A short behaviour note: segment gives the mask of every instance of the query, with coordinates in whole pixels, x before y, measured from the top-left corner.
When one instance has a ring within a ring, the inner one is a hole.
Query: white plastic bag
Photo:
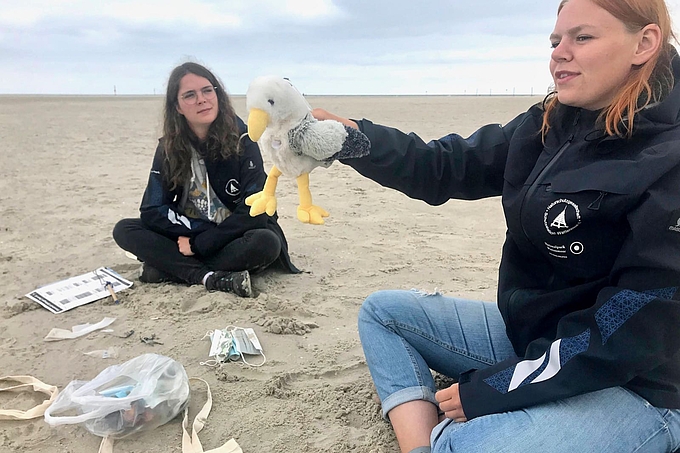
[[[83,424],[86,429],[97,436],[119,439],[140,431],[151,429],[164,424],[171,420],[187,406],[189,397],[189,381],[183,366],[171,358],[155,354],[145,354],[119,365],[111,366],[105,369],[91,381],[72,381],[60,394],[56,400],[45,412],[45,421],[52,426],[67,424]],[[65,412],[78,414],[58,416]]]

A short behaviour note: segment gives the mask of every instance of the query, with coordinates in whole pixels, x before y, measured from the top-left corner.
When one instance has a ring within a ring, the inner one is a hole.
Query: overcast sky
[[[91,94],[112,94],[115,86],[118,94],[162,94],[171,68],[188,60],[200,62],[215,71],[231,94],[243,94],[252,78],[270,73],[287,77],[305,94],[503,94],[545,94],[551,82],[548,67],[551,34],[560,0],[125,0],[0,0],[0,93]],[[672,13],[680,12],[680,0],[668,0]]]

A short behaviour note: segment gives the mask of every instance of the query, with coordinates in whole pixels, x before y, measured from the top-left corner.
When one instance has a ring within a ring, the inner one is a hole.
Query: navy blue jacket
[[[262,158],[258,145],[245,136],[242,138],[244,151],[227,159],[204,159],[212,193],[216,194],[225,206],[231,211],[231,215],[219,224],[204,220],[185,217],[178,207],[183,191],[183,187],[177,187],[172,191],[166,178],[165,151],[161,138],[154,157],[148,183],[140,207],[140,218],[149,228],[174,240],[181,236],[189,237],[192,250],[198,257],[212,255],[251,229],[269,229],[278,235],[281,241],[282,248],[279,260],[286,269],[296,273],[300,271],[290,262],[287,243],[283,232],[277,222],[277,214],[271,217],[265,214],[254,217],[249,216],[249,207],[245,203],[245,198],[262,190],[267,176],[264,170]],[[246,133],[246,127],[242,120],[237,117],[240,135]]]
[[[680,197],[680,86],[676,86],[663,102],[647,108],[635,116],[634,136],[630,139],[606,136],[595,112],[562,106],[556,111],[544,146],[540,131],[544,111],[538,104],[505,125],[486,125],[467,138],[454,134],[426,143],[417,136],[362,120],[357,123],[372,144],[370,156],[342,161],[374,181],[436,206],[453,198],[470,200],[501,195],[507,227],[499,273],[497,302],[517,357],[484,369],[467,371],[459,377],[462,405],[467,418],[513,410],[615,386],[624,386],[658,407],[680,408]],[[680,81],[680,61],[674,58],[675,79]]]

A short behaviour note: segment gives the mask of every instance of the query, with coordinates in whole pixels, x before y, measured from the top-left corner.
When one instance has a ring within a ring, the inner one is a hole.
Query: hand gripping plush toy
[[[363,157],[369,153],[370,143],[367,137],[359,131],[334,120],[317,121],[311,114],[311,108],[303,96],[287,79],[271,76],[255,78],[249,86],[246,96],[246,106],[248,110],[248,136],[258,144],[260,149],[274,164],[269,173],[263,190],[246,198],[246,205],[251,206],[250,215],[256,216],[265,212],[271,216],[276,211],[277,203],[275,195],[276,186],[280,175],[295,177],[297,182],[300,203],[297,209],[297,217],[302,223],[324,224],[323,218],[329,215],[326,210],[312,204],[312,197],[309,188],[309,173],[318,166],[329,167],[335,159]]]

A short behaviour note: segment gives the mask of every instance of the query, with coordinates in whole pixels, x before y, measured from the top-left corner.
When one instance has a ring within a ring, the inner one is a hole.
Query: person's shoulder
[[[234,119],[240,134],[246,133],[247,131],[247,127],[244,121],[236,114],[234,114]]]
[[[528,114],[530,114],[538,116],[542,116],[545,112],[545,108],[544,101],[540,101],[532,105],[527,111]]]
[[[159,139],[158,137],[157,145],[154,154],[155,158],[156,157],[165,153],[165,137],[160,137]]]
[[[530,129],[532,134],[541,127],[543,121],[543,117],[545,113],[543,102],[538,102],[529,107],[527,110],[519,114],[505,125],[510,129],[508,130],[518,130],[520,129],[524,131]]]

